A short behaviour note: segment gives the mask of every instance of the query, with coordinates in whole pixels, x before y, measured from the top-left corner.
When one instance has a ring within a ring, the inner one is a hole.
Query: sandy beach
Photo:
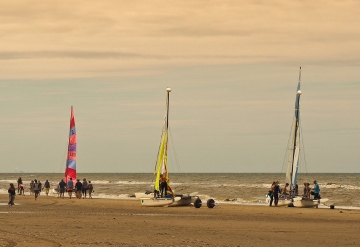
[[[209,209],[205,205],[198,209],[191,207],[170,207],[156,208],[142,207],[139,201],[131,200],[79,199],[48,197],[41,195],[36,202],[33,196],[17,196],[15,200],[16,205],[12,207],[7,207],[8,195],[0,195],[0,246],[22,246],[27,247],[38,246],[305,246],[360,246],[360,211],[355,210],[287,208],[220,204],[213,209]]]

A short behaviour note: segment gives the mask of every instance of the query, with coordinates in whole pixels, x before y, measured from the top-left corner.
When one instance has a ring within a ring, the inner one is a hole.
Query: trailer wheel
[[[215,201],[213,199],[209,199],[207,202],[207,207],[209,208],[213,208],[215,205]]]
[[[195,208],[200,208],[202,206],[202,202],[200,198],[199,198],[195,200],[194,205]]]

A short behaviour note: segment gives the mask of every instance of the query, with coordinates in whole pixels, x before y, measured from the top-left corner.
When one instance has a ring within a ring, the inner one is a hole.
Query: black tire
[[[215,201],[213,199],[209,199],[207,202],[207,207],[209,208],[213,208],[215,205]]]
[[[199,198],[195,200],[194,205],[195,208],[200,208],[202,206],[202,202],[200,198]]]

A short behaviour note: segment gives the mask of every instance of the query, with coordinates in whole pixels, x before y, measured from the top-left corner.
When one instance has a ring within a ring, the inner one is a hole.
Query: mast
[[[168,88],[166,89],[167,93],[167,101],[166,106],[167,104],[166,120],[166,128],[168,131],[168,127],[169,121],[168,122],[169,116],[169,97],[171,90],[171,88]]]
[[[166,126],[166,139],[164,147],[164,153],[163,172],[167,182],[168,187],[170,184],[170,180],[167,165],[167,159],[168,153],[167,155],[168,147],[168,137],[169,119],[169,106],[170,100],[169,102],[169,97],[171,90],[172,89],[168,87],[166,90],[167,92],[167,109]]]
[[[166,180],[169,181],[168,171],[167,166],[167,158],[168,138],[168,128],[169,120],[168,122],[169,112],[169,95],[172,89],[168,88],[165,90],[167,91],[166,102],[166,110],[164,120],[164,124],[162,132],[161,140],[156,164],[156,170],[155,183],[154,187],[156,191],[159,191],[159,188],[160,176],[165,176]]]
[[[294,131],[293,136],[292,159],[291,179],[289,185],[290,183],[290,191],[292,192],[296,185],[297,181],[297,176],[299,164],[300,144],[300,99],[301,93],[302,93],[300,89],[301,79],[301,68],[300,66],[298,83],[296,95],[295,106],[294,122],[293,131]]]

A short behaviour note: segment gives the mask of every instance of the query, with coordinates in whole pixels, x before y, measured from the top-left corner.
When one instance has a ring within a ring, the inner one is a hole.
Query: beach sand
[[[211,210],[204,205],[198,209],[189,206],[183,207],[170,207],[154,208],[141,206],[138,200],[77,199],[49,197],[41,195],[36,202],[33,196],[17,196],[15,200],[16,205],[12,207],[6,206],[8,195],[0,195],[0,246],[22,246],[26,247],[39,246],[185,246],[360,246],[360,210],[319,209],[287,208],[260,206],[252,206],[220,204]]]

